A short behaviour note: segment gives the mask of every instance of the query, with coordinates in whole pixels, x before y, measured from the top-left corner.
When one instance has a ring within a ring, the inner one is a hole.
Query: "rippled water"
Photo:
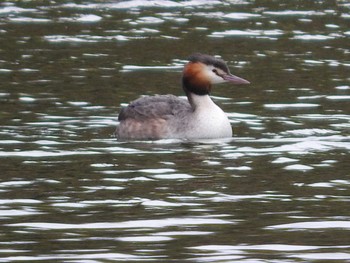
[[[145,261],[166,262],[350,262],[350,172],[349,158],[350,140],[350,85],[349,35],[350,5],[347,1],[165,1],[3,1],[0,5],[0,121],[0,168],[0,262],[141,262]],[[229,115],[235,134],[231,140],[187,141],[164,140],[152,142],[118,142],[113,134],[120,106],[142,95],[170,93],[183,96],[180,86],[181,70],[187,56],[195,51],[220,55],[227,61],[232,72],[251,81],[252,85],[232,88],[226,85],[214,88],[213,98]]]

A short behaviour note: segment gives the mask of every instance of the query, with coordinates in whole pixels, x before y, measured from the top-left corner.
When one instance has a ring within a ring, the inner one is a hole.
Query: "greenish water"
[[[347,1],[133,1],[5,1],[0,4],[0,254],[0,262],[243,262],[247,263],[350,262],[349,161],[350,138],[349,30],[350,6]],[[228,113],[235,135],[229,140],[192,142],[167,140],[151,142],[119,142],[113,135],[120,106],[143,95],[162,94],[183,95],[180,83],[181,71],[187,57],[194,51],[222,56],[234,74],[249,80],[252,84],[248,86],[218,86],[213,91],[213,99]]]

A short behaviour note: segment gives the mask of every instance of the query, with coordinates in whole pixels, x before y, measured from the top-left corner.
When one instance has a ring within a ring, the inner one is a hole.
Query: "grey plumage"
[[[190,112],[193,111],[188,101],[184,99],[179,98],[173,95],[158,95],[154,96],[145,96],[140,98],[133,101],[126,107],[122,109],[117,120],[122,121],[128,119],[133,119],[137,121],[144,121],[147,119],[156,119],[160,118],[163,119],[167,119],[171,118],[175,116],[180,119]]]
[[[173,137],[176,133],[178,137],[181,132],[188,124],[188,116],[193,110],[188,101],[177,97],[173,95],[157,95],[155,96],[145,96],[133,101],[126,107],[121,109],[118,119],[120,124],[116,131],[117,137],[120,139],[157,139]]]

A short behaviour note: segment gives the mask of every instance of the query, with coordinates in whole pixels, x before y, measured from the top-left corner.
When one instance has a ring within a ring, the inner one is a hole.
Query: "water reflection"
[[[349,5],[346,1],[297,3],[289,1],[157,1],[82,2],[51,2],[5,1],[0,4],[1,74],[0,101],[0,154],[2,174],[0,178],[0,217],[1,223],[0,262],[36,261],[99,262],[111,261],[272,262],[346,262],[350,260],[348,239],[349,225],[348,192],[350,184],[348,158],[349,148],[349,87],[348,34]],[[213,91],[213,99],[227,112],[235,134],[233,138],[225,140],[198,141],[164,140],[152,142],[118,142],[113,135],[119,106],[142,95],[165,94],[183,95],[179,81],[185,58],[194,51],[222,55],[232,71],[251,80],[252,86],[233,89],[223,86]]]

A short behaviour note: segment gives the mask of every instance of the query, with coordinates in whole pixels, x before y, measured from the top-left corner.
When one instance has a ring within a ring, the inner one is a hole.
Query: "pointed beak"
[[[227,74],[222,76],[225,81],[230,82],[234,84],[250,84],[250,82],[244,79],[231,74]]]

